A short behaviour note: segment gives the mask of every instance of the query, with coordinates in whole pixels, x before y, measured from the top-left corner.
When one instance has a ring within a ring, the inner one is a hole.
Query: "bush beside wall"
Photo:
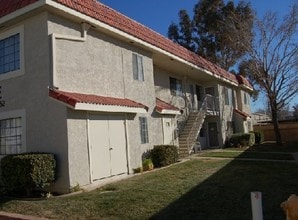
[[[5,188],[8,192],[21,193],[26,192],[27,196],[31,194],[33,190],[39,190],[43,188],[48,185],[55,180],[55,174],[56,162],[53,154],[41,153],[25,153],[27,154],[8,155],[4,157],[1,161],[1,177],[3,184]]]
[[[232,135],[229,139],[229,146],[232,147],[250,147],[254,145],[255,143],[255,137],[254,133],[234,133],[236,134],[232,134]]]
[[[264,135],[262,131],[250,131],[250,133],[254,133],[255,137],[255,143],[258,144],[262,144],[264,141]]]
[[[178,161],[178,149],[176,146],[172,145],[156,145],[158,146],[154,146],[154,147],[151,151],[151,157],[154,167],[161,167],[169,165]]]

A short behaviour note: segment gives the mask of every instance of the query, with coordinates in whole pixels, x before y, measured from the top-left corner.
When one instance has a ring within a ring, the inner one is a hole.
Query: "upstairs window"
[[[149,143],[148,129],[148,125],[147,118],[145,117],[139,117],[140,127],[141,143],[142,144]]]
[[[224,90],[225,105],[232,105],[232,89],[230,88],[225,87]]]
[[[12,118],[8,119],[0,120],[0,155],[16,154],[21,152],[22,142],[22,124],[21,117],[16,117],[18,118]]]
[[[0,40],[0,74],[2,74],[20,69],[20,35],[19,33]]]
[[[245,92],[243,92],[244,100],[244,104],[247,105],[249,104],[250,98],[249,94]]]
[[[182,80],[181,80],[174,78],[170,77],[170,86],[171,94],[174,96],[182,96],[183,92],[182,94]]]
[[[144,81],[143,63],[143,57],[139,55],[135,54],[132,54],[133,62],[133,76],[134,80],[143,81]]]

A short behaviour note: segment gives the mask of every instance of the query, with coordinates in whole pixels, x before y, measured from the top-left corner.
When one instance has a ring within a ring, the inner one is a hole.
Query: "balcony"
[[[206,115],[215,116],[219,116],[220,109],[219,106],[219,98],[208,94],[204,97],[206,97]],[[198,108],[194,109],[193,108],[192,112],[196,112],[197,111],[196,109],[201,109],[202,103],[204,102],[198,102]]]

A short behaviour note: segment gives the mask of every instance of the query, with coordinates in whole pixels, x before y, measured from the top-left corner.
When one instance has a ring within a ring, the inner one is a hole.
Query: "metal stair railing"
[[[180,116],[179,117],[177,121],[178,121],[177,127],[178,129],[177,128],[178,134],[179,137],[182,131],[183,131],[186,124],[189,118],[190,114],[190,103],[187,103],[185,108],[183,110],[184,113]]]
[[[186,140],[188,151],[190,154],[191,152],[193,147],[196,142],[197,137],[204,122],[204,120],[206,116],[208,101],[214,97],[210,95],[206,95],[206,97],[205,97],[201,107],[197,114],[192,127]]]

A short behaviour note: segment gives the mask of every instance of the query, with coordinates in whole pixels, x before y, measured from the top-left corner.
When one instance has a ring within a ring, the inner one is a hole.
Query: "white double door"
[[[104,178],[125,173],[127,173],[127,161],[126,144],[125,129],[124,120],[124,116],[120,115],[102,115],[90,114],[89,121],[90,154],[91,160],[91,167],[92,177],[93,181]]]

